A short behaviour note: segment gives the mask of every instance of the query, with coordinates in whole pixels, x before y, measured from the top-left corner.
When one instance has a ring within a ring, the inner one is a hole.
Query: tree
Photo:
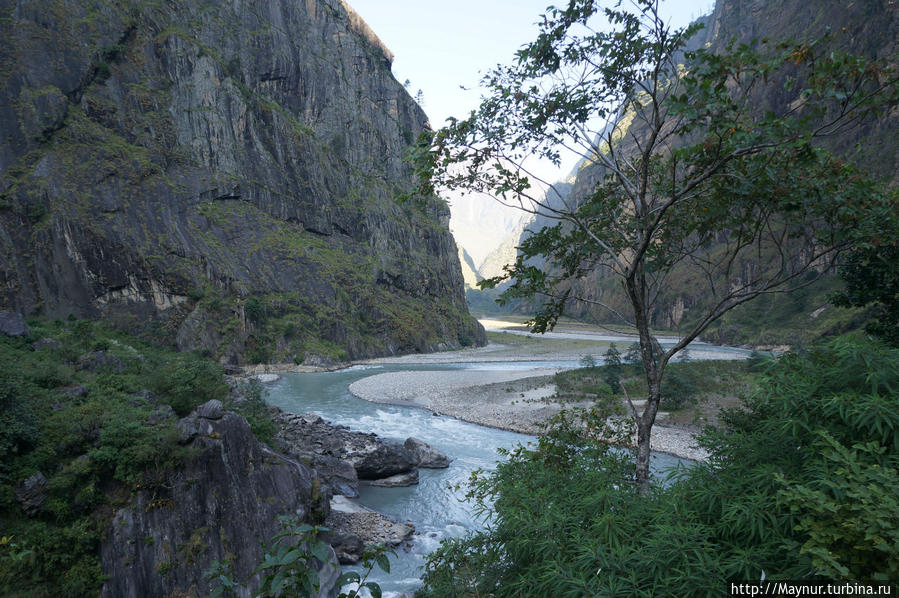
[[[892,243],[859,248],[850,255],[840,269],[840,273],[846,285],[845,289],[831,299],[836,305],[845,307],[874,305],[875,317],[865,326],[868,332],[882,338],[893,346],[899,346],[899,240],[894,239]],[[899,237],[899,227],[893,230],[895,236]]]
[[[617,348],[614,342],[609,345],[608,349],[604,355],[605,375],[604,380],[609,386],[613,393],[618,393],[621,387],[620,379],[622,362],[620,353]]]
[[[599,7],[593,0],[569,0],[566,7],[548,9],[536,40],[521,48],[513,65],[497,67],[483,79],[489,94],[466,120],[451,120],[416,153],[425,191],[461,188],[488,194],[498,200],[554,222],[522,241],[516,263],[485,285],[511,280],[505,298],[541,296],[547,300],[531,324],[535,333],[551,329],[570,301],[586,301],[605,308],[637,331],[648,390],[645,410],[637,416],[637,483],[648,484],[651,430],[658,410],[663,375],[669,360],[726,312],[758,296],[803,289],[829,270],[845,250],[877,223],[896,222],[896,198],[856,168],[823,150],[819,140],[842,132],[897,101],[896,69],[829,48],[826,38],[810,42],[730,44],[722,51],[686,50],[686,42],[699,28],[671,29],[658,14],[658,0],[632,0],[632,9]],[[651,317],[672,274],[688,270],[710,301],[694,308],[692,320],[678,341],[664,351],[650,330]],[[565,200],[557,200],[553,185],[535,175],[529,166],[537,157],[558,163],[565,150],[579,153],[592,168]],[[576,284],[597,272],[620,281],[630,306],[629,312],[615,309]],[[777,77],[784,81],[794,100],[759,112],[766,82]],[[609,24],[596,26],[601,16]]]
[[[639,365],[642,361],[642,355],[639,342],[633,342],[628,348],[624,356],[624,362],[631,365]]]

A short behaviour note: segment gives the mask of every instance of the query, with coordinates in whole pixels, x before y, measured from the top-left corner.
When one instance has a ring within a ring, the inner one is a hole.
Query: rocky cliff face
[[[266,542],[280,530],[277,515],[289,514],[304,522],[323,522],[328,514],[329,496],[323,492],[317,475],[311,468],[275,452],[255,439],[246,420],[232,412],[224,412],[219,401],[210,401],[177,423],[182,439],[196,455],[185,468],[167,474],[165,481],[156,488],[138,491],[114,516],[101,549],[103,570],[108,577],[100,596],[112,598],[136,598],[146,596],[207,596],[213,588],[202,576],[212,561],[229,562],[235,579],[255,587],[252,572],[263,559],[262,542]],[[323,595],[328,595],[339,575],[339,566],[332,551],[332,560],[321,567]]]
[[[144,1],[0,0],[0,305],[50,316],[106,317],[189,350],[204,350],[231,362],[340,358],[451,347],[483,339],[483,333],[466,312],[460,268],[445,206],[430,197],[399,204],[393,199],[410,181],[402,151],[426,125],[425,115],[390,74],[391,55],[342,0],[199,1],[188,4]]]

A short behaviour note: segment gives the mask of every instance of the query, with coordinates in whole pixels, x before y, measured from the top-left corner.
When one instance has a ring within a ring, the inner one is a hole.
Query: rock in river
[[[444,454],[423,441],[410,436],[403,444],[413,457],[415,462],[418,467],[439,469],[448,467],[450,463],[449,458]]]

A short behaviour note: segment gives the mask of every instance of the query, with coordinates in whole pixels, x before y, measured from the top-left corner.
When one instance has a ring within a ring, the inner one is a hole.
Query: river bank
[[[561,410],[561,405],[547,400],[556,393],[551,376],[564,367],[574,367],[587,356],[598,360],[614,341],[622,352],[636,338],[582,325],[568,328],[562,327],[544,335],[528,334],[517,322],[482,320],[490,341],[487,346],[429,354],[416,354],[370,359],[352,365],[372,367],[399,365],[440,367],[452,364],[482,364],[483,368],[428,370],[377,373],[352,382],[348,391],[357,397],[370,402],[423,409],[478,425],[531,435],[540,433],[546,423]],[[667,423],[662,415],[654,426],[652,450],[700,462],[707,457],[706,452],[695,445],[698,427]],[[693,359],[745,359],[747,351],[697,343],[689,346]],[[253,370],[257,375],[266,372],[306,372],[339,369],[302,366],[279,367],[270,366]],[[659,337],[663,344],[675,341],[674,337]]]
[[[349,392],[358,398],[377,403],[425,409],[439,415],[449,416],[471,423],[526,434],[538,435],[544,428],[545,424],[561,411],[562,405],[546,400],[556,393],[551,374],[555,370],[533,370],[513,372],[463,370],[459,371],[413,371],[381,373],[359,380],[349,385]],[[697,445],[694,427],[668,426],[656,424],[653,429],[652,450],[696,461],[704,461],[709,455]],[[588,403],[568,404],[564,407],[588,407]]]

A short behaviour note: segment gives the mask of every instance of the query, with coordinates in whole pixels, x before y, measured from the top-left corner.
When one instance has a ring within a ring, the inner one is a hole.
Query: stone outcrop
[[[331,502],[331,509],[325,525],[332,530],[325,538],[333,547],[341,564],[356,564],[361,560],[364,547],[382,543],[389,547],[396,548],[410,540],[415,530],[412,524],[393,521],[382,514],[355,503],[342,496],[335,496]]]
[[[15,487],[15,492],[16,498],[25,513],[30,516],[35,515],[46,500],[48,491],[48,480],[41,472],[37,472]]]
[[[353,431],[345,426],[334,426],[315,414],[295,415],[273,408],[273,417],[280,427],[278,438],[284,451],[315,468],[325,483],[332,488],[333,493],[353,497],[357,495],[358,480],[376,480],[413,471],[416,465],[415,458],[406,447],[397,443],[381,439],[374,434]]]
[[[410,470],[412,471],[392,475],[387,477],[370,480],[367,483],[372,486],[388,488],[405,487],[419,484],[419,475],[418,470]]]
[[[24,3],[5,2],[0,33],[0,304],[28,315],[105,317],[128,329],[138,329],[189,350],[206,351],[228,363],[326,361],[484,343],[484,331],[467,313],[456,247],[447,228],[449,214],[445,204],[428,196],[396,201],[413,180],[402,153],[427,126],[426,116],[390,73],[391,55],[342,0],[211,1],[200,4],[56,0],[36,0]]]
[[[21,313],[4,310],[0,312],[0,334],[15,337],[27,335],[29,330]]]
[[[393,521],[383,515],[348,500],[358,496],[358,486],[361,480],[370,485],[384,487],[402,487],[418,484],[417,464],[423,467],[447,467],[449,462],[448,458],[420,440],[409,438],[405,446],[380,439],[376,435],[353,431],[346,427],[333,425],[314,414],[297,415],[285,412],[276,407],[270,407],[273,419],[279,427],[277,441],[286,453],[313,467],[320,478],[334,495],[331,501],[331,510],[325,525],[332,530],[325,539],[332,545],[341,564],[356,564],[361,559],[364,546],[381,543],[396,547],[408,540],[414,531],[413,525]]]
[[[372,434],[361,434],[352,437],[353,443],[348,446],[345,458],[354,466],[360,479],[365,480],[377,480],[409,472],[415,467],[413,456],[399,443],[383,440]]]
[[[418,467],[439,469],[449,467],[450,461],[448,457],[444,454],[423,441],[413,437],[409,437],[403,444],[413,457],[415,463]]]
[[[139,490],[126,505],[116,511],[101,549],[103,571],[109,578],[103,587],[102,596],[118,598],[183,595],[209,595],[211,587],[202,577],[210,562],[232,560],[235,580],[250,580],[255,566],[263,560],[260,542],[266,542],[280,530],[278,515],[292,515],[306,522],[323,522],[329,511],[329,497],[310,468],[273,450],[255,440],[245,419],[231,412],[225,412],[218,401],[209,401],[178,422],[181,439],[194,455],[186,466],[169,475],[156,487]],[[339,573],[336,558],[332,551],[330,562],[322,564],[323,595],[328,595]]]

